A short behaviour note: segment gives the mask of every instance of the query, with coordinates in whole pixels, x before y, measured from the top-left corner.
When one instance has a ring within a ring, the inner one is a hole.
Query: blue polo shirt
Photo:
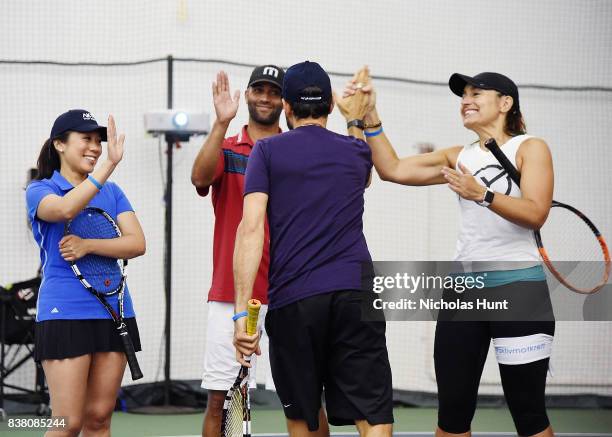
[[[372,262],[363,232],[364,192],[372,168],[371,151],[364,141],[332,132],[319,126],[307,125],[257,142],[249,158],[245,179],[245,194],[260,192],[269,194],[267,215],[270,231],[269,308],[274,309],[314,295],[348,289],[360,290],[362,262]]]
[[[39,247],[42,269],[42,282],[40,286],[37,307],[37,321],[64,319],[107,319],[111,316],[90,292],[81,284],[72,271],[69,263],[62,258],[59,251],[59,242],[64,234],[64,222],[51,223],[38,218],[36,212],[40,201],[49,194],[63,196],[74,187],[56,170],[50,179],[37,180],[29,184],[26,190],[26,200],[29,219],[32,225],[33,236]],[[134,210],[122,190],[112,182],[106,182],[102,189],[91,201],[88,206],[96,207],[105,210],[115,221],[120,213]],[[126,283],[124,301],[124,314],[125,318],[134,317],[132,301]],[[113,308],[118,309],[118,296],[114,295],[107,299]]]

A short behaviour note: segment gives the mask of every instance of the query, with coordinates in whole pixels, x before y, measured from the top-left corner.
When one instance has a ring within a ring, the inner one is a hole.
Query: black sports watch
[[[489,207],[493,201],[495,192],[488,188],[487,187],[483,200],[477,203],[481,206],[485,207]]]
[[[347,124],[347,129],[349,129],[354,126],[362,130],[366,129],[365,128],[365,125],[363,120],[357,119],[356,119],[349,121]]]

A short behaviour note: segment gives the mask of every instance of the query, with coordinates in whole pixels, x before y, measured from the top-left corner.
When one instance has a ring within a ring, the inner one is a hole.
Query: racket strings
[[[226,437],[241,437],[247,432],[248,410],[248,396],[246,386],[245,384],[232,390],[231,396],[226,401],[226,406],[224,413],[222,427],[222,435]]]
[[[118,291],[122,283],[123,277],[122,269],[119,264],[118,260],[110,258],[94,255],[88,255],[76,261],[76,263],[81,274],[91,285],[94,289],[103,294],[113,294]]]
[[[584,290],[590,290],[597,287],[607,280],[610,268],[609,255],[604,254],[604,247],[587,223],[576,214],[560,206],[552,207],[547,220],[542,230],[542,241],[545,252],[551,265],[566,282],[576,288]]]
[[[94,254],[89,254],[76,261],[76,264],[80,273],[83,277],[94,289],[103,294],[113,294],[121,288],[123,277],[122,260],[102,256]],[[71,221],[68,227],[68,233],[72,234],[84,239],[108,239],[120,237],[120,233],[114,224],[101,212],[87,208]]]
[[[118,229],[100,212],[86,208],[76,217],[70,222],[69,227],[70,233],[78,236],[82,238],[97,239],[107,239],[119,237]]]

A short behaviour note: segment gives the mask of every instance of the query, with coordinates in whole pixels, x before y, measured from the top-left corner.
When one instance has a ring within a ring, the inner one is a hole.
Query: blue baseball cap
[[[285,73],[282,90],[282,98],[291,103],[306,102],[332,102],[332,93],[331,84],[329,76],[318,63],[314,62],[307,61],[291,66]],[[317,95],[310,94],[306,96],[302,94],[304,90],[309,87],[317,87],[321,89],[321,93]]]
[[[73,109],[59,115],[55,121],[51,130],[50,138],[53,139],[69,131],[82,132],[91,132],[95,131],[99,133],[102,141],[107,141],[107,128],[99,125],[91,113],[82,109]]]

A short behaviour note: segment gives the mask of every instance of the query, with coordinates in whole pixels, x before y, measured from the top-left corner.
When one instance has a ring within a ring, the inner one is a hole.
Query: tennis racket
[[[133,381],[144,377],[137,361],[133,344],[124,321],[124,313],[123,302],[126,277],[125,270],[127,260],[116,259],[93,254],[89,254],[75,261],[70,262],[72,270],[83,286],[98,299],[113,319],[122,342]],[[103,209],[88,207],[65,225],[64,235],[74,235],[84,239],[107,239],[120,237],[121,233],[115,221]],[[106,297],[118,294],[118,312],[107,302]]]
[[[606,241],[592,221],[583,213],[572,206],[553,200],[550,212],[546,222],[546,227],[559,233],[560,237],[556,241],[552,241],[545,247],[539,230],[534,231],[535,240],[541,257],[548,269],[559,282],[572,291],[583,294],[592,294],[601,289],[608,281],[612,266],[609,250]],[[490,150],[504,169],[515,183],[520,187],[520,174],[514,166],[500,149],[495,140],[491,138],[485,142],[485,146]]]
[[[251,437],[251,423],[249,389],[249,367],[241,366],[238,376],[226,395],[223,410],[221,432],[221,437]],[[252,299],[248,301],[247,312],[247,334],[252,335],[257,332],[257,324],[261,303],[257,299]]]

